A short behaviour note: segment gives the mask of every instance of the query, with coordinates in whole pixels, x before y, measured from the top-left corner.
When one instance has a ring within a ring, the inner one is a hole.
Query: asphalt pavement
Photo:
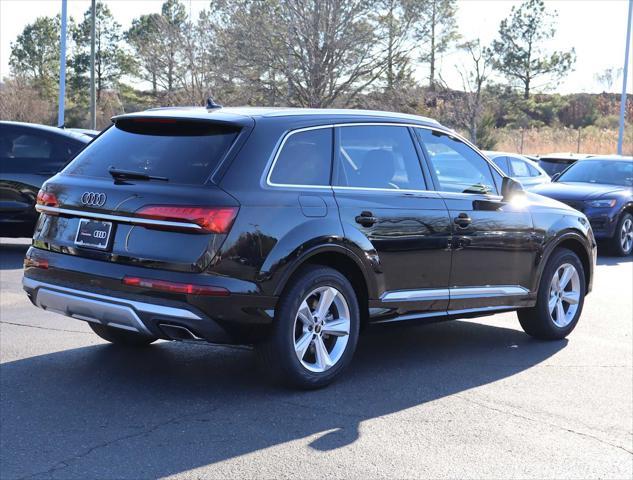
[[[633,478],[633,258],[599,257],[593,291],[576,330],[565,341],[543,342],[532,340],[521,331],[515,314],[500,314],[479,319],[420,326],[368,329],[362,336],[352,365],[341,380],[322,391],[294,392],[269,385],[260,373],[254,353],[241,349],[161,342],[144,349],[126,350],[102,342],[84,323],[31,307],[21,288],[21,265],[28,242],[3,239],[0,246],[0,479],[37,478],[79,479],[96,478],[385,478]]]

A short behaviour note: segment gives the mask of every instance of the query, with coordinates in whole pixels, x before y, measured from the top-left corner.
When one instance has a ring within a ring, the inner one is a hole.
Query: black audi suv
[[[31,237],[38,217],[35,207],[37,193],[44,182],[67,164],[93,137],[84,134],[49,126],[18,122],[0,121],[0,237]]]
[[[621,256],[633,254],[633,157],[621,156],[596,156],[575,162],[561,173],[555,174],[552,183],[538,186],[532,190],[537,193],[561,201],[585,213],[591,224],[596,238],[609,246],[612,253]]]
[[[215,109],[169,108],[114,117],[113,124],[57,175],[45,183],[38,197],[39,222],[26,257],[23,286],[34,305],[88,322],[94,333],[112,343],[141,346],[162,339],[254,345],[267,372],[291,385],[310,389],[328,384],[350,363],[362,327],[369,324],[451,319],[518,310],[519,322],[528,334],[543,339],[562,339],[574,329],[592,285],[596,243],[585,215],[559,202],[525,192],[465,140],[432,119],[391,113],[347,110],[229,108]]]

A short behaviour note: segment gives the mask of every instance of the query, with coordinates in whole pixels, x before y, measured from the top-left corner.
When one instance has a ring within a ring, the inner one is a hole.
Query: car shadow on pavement
[[[9,270],[22,268],[25,255],[30,245],[31,244],[9,243],[4,243],[0,243],[0,270]]]
[[[329,451],[353,444],[359,437],[359,426],[366,420],[375,419],[509,377],[544,361],[566,346],[566,341],[537,342],[517,330],[461,321],[396,329],[368,329],[362,337],[353,363],[340,380],[326,389],[308,392],[291,391],[269,385],[257,369],[256,357],[251,351],[162,342],[144,349],[128,350],[101,344],[12,361],[0,366],[2,405],[0,421],[1,444],[0,477],[7,479],[34,475],[49,478],[155,478],[180,473],[289,442],[305,442],[314,450]]]

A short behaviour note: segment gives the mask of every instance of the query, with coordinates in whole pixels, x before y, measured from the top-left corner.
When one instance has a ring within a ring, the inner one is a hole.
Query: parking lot
[[[578,326],[568,340],[548,343],[532,340],[520,330],[515,314],[501,314],[477,320],[409,327],[370,329],[362,336],[354,362],[342,379],[328,388],[311,392],[294,392],[273,387],[259,374],[255,356],[249,350],[162,342],[141,350],[125,350],[103,343],[84,323],[33,308],[21,290],[21,265],[29,242],[4,239],[1,247],[1,364],[0,478],[149,478],[153,477],[206,478],[422,477],[445,478],[631,478],[633,474],[633,258],[599,257],[594,286]]]

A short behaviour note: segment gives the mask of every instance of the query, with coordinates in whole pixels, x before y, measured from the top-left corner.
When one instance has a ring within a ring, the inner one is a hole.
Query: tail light
[[[31,257],[26,257],[24,260],[23,265],[25,269],[28,268],[37,268],[48,269],[49,265],[48,260],[44,259],[39,259]]]
[[[137,211],[137,215],[144,218],[177,222],[186,222],[195,224],[200,226],[203,232],[219,234],[223,234],[228,233],[234,221],[238,211],[238,207],[209,207],[187,206],[153,205],[149,205],[144,207]]]
[[[231,293],[226,289],[222,287],[201,285],[192,284],[150,279],[135,277],[125,276],[121,282],[125,285],[146,288],[174,293],[197,295],[220,296],[227,296]]]
[[[36,202],[37,205],[56,207],[58,207],[59,203],[54,193],[50,193],[40,189],[37,195]]]

